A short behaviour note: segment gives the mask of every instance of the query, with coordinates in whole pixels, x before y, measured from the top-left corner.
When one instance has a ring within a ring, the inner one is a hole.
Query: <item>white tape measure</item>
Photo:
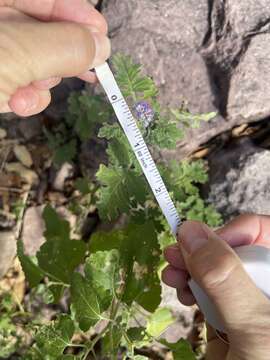
[[[178,228],[181,222],[179,215],[169,194],[158,170],[145,142],[134,118],[119,88],[112,72],[107,63],[95,68],[97,76],[105,91],[113,107],[117,117],[139,162],[157,201],[170,226],[172,233],[176,236]],[[258,246],[245,246],[234,249],[241,260],[246,270],[259,289],[270,299],[270,281],[268,280],[270,276],[270,249]],[[214,305],[203,290],[191,279],[189,282],[189,286],[195,297],[199,306],[208,322],[215,328],[221,331],[226,331],[216,310]]]
[[[135,154],[139,162],[145,176],[163,213],[167,220],[174,235],[176,236],[177,230],[181,222],[180,218],[173,202],[164,183],[153,159],[139,129],[137,124],[127,103],[122,94],[120,89],[108,64],[106,63],[94,69],[98,78],[106,93],[120,123]]]

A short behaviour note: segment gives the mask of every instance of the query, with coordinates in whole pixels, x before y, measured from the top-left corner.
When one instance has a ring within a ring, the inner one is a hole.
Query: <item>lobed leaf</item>
[[[88,331],[90,327],[95,325],[98,321],[102,319],[102,315],[109,307],[115,294],[115,289],[118,285],[119,277],[119,270],[118,266],[119,260],[118,252],[114,250],[107,252],[97,252],[91,255],[88,259],[85,266],[85,277],[78,273],[74,273],[72,277],[71,290],[71,299],[73,308],[75,311],[75,316],[80,326],[83,331]]]
[[[217,113],[215,112],[206,113],[202,114],[192,114],[187,108],[183,107],[179,108],[181,109],[175,109],[171,110],[171,112],[178,121],[187,127],[195,128],[199,128],[201,122],[209,122],[209,121],[214,119],[217,115]]]
[[[130,224],[126,229],[109,233],[96,233],[90,240],[90,251],[94,251],[114,249],[118,249],[120,255],[120,265],[124,286],[120,299],[130,306],[134,300],[148,311],[155,311],[161,300],[161,288],[157,273],[161,252],[155,228],[151,221],[149,223],[141,225]]]
[[[175,322],[175,320],[172,315],[170,310],[166,308],[159,308],[152,314],[150,316],[148,320],[146,330],[148,334],[154,337],[159,337],[169,326]]]
[[[37,255],[39,265],[52,279],[57,280],[65,284],[70,284],[71,275],[78,265],[83,262],[86,250],[86,245],[83,241],[75,240],[71,240],[70,235],[70,227],[68,222],[60,217],[52,207],[47,206],[44,211],[43,215],[46,226],[46,230],[44,234],[46,241],[41,247]]]
[[[169,343],[165,341],[160,341],[160,342],[171,350],[173,354],[173,359],[176,360],[196,360],[195,354],[193,352],[190,345],[187,341],[182,339],[178,342],[174,344],[173,343]]]
[[[108,120],[112,113],[111,107],[104,101],[102,97],[90,95],[84,92],[83,94],[75,93],[70,96],[69,99],[68,114],[67,112],[66,120],[69,125],[74,128],[75,132],[78,134],[79,138],[83,141],[90,139],[95,133],[98,124],[102,124],[103,122]]]
[[[28,281],[31,288],[36,287],[44,277],[44,273],[40,267],[36,264],[34,262],[30,257],[24,254],[24,251],[23,244],[22,239],[18,240],[17,250],[17,254],[21,264],[23,270],[27,280]]]
[[[176,144],[178,140],[183,139],[184,135],[183,130],[179,128],[175,122],[170,121],[167,119],[161,118],[156,122],[155,127],[150,130],[150,132],[148,136],[148,140],[149,144],[154,145],[162,149],[174,149],[176,148]]]
[[[75,330],[74,324],[72,319],[67,315],[60,315],[58,319],[53,323],[49,325],[43,326],[41,328],[38,332],[35,337],[36,345],[40,354],[45,358],[49,357],[53,359],[56,359],[63,354],[64,350],[69,346],[70,342]]]
[[[158,95],[158,90],[153,80],[149,77],[142,74],[142,70],[141,65],[136,64],[132,61],[131,57],[118,54],[113,57],[113,65],[116,72],[116,78],[119,85],[125,97],[131,97],[135,102],[139,98],[145,99],[155,97]]]
[[[143,204],[146,198],[146,192],[145,188],[146,184],[144,179],[142,176],[138,176],[134,171],[115,167],[106,167],[105,165],[101,165],[99,170],[96,175],[98,180],[101,184],[100,193],[100,197],[97,205],[101,218],[107,220],[111,221],[117,218],[122,213],[128,213],[132,207],[136,207],[137,203]]]

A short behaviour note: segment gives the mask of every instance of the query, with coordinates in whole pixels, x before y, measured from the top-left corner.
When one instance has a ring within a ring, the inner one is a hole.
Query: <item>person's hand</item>
[[[163,281],[168,285],[177,289],[178,298],[184,305],[192,305],[196,302],[188,286],[189,274],[204,290],[215,305],[219,313],[225,327],[229,342],[228,346],[219,339],[211,329],[208,333],[208,343],[206,359],[213,360],[242,360],[266,360],[270,358],[270,302],[262,292],[258,289],[245,271],[238,257],[231,248],[243,245],[260,245],[270,248],[270,216],[243,215],[236,219],[218,231],[214,232],[205,225],[198,222],[190,221],[185,223],[180,227],[177,245],[170,246],[165,251],[165,256],[169,264],[162,274]]]
[[[77,76],[87,81],[95,81],[95,75],[87,71],[94,67],[103,64],[110,54],[110,43],[107,37],[107,25],[105,20],[99,12],[85,0],[0,0],[0,113],[13,112],[21,116],[29,116],[40,112],[46,108],[51,101],[50,89],[58,84],[62,78]]]

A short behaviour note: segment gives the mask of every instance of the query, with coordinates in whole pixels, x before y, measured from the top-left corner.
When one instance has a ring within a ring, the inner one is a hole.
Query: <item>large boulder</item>
[[[231,78],[227,109],[229,117],[234,121],[241,118],[248,122],[250,121],[254,121],[268,117],[270,113],[270,70],[269,66],[270,48],[270,34],[262,34],[252,38],[246,51],[234,72]]]
[[[191,107],[194,111],[207,111],[213,108],[213,96],[208,78],[207,68],[199,51],[208,30],[208,0],[196,1],[198,0],[180,1],[176,0],[168,1],[159,0],[155,1],[141,0],[109,0],[102,10],[109,23],[110,33],[112,37],[113,51],[131,55],[135,61],[142,63],[147,73],[152,75],[160,88],[162,102],[176,106],[180,104],[183,99],[188,99]]]
[[[188,138],[178,146],[177,154],[180,158],[217,134],[230,129],[239,124],[262,119],[270,115],[270,71],[268,64],[270,49],[269,35],[264,33],[268,32],[270,27],[270,3],[266,0],[231,0],[225,1],[221,0],[203,1],[191,0],[152,1],[144,0],[103,0],[103,13],[107,18],[112,39],[113,51],[129,54],[137,61],[142,63],[147,73],[153,76],[160,88],[160,98],[163,103],[175,106],[184,100],[188,102],[190,110],[194,112],[202,112],[219,111],[220,115],[208,124],[204,124],[200,130],[190,132]]]
[[[230,147],[226,152],[220,151],[211,156],[209,161],[210,165],[210,188],[208,200],[222,214],[225,221],[229,220],[240,214],[247,213],[256,213],[270,215],[270,194],[269,190],[270,174],[270,151],[257,148],[248,141],[245,140],[241,143]]]
[[[227,0],[227,12],[228,20],[232,26],[235,32],[239,35],[246,36],[252,33],[254,34],[266,25],[269,24],[270,14],[270,4],[268,0],[256,0],[258,1],[250,0],[242,0],[238,1],[232,0]]]

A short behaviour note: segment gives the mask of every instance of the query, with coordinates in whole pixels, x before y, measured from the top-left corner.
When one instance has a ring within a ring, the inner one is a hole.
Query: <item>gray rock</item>
[[[221,212],[225,220],[229,220],[237,215],[245,213],[257,213],[270,215],[270,194],[269,190],[270,174],[270,151],[259,149],[247,143],[229,148],[226,152],[215,154],[210,160],[211,173],[210,174],[210,183],[209,202],[215,206],[217,210]]]
[[[175,323],[170,326],[162,335],[162,338],[165,338],[168,342],[173,343],[177,342],[182,338],[186,339],[193,328],[193,324],[194,316],[196,309],[195,307],[188,307],[181,304],[178,299],[176,294],[176,290],[167,286],[162,283],[162,301],[160,306],[163,307],[169,308],[176,319]]]
[[[147,73],[153,76],[160,89],[160,98],[163,104],[177,106],[181,101],[186,100],[192,112],[206,112],[218,110],[221,115],[215,120],[195,131],[190,131],[185,141],[181,142],[177,150],[177,157],[182,157],[213,137],[244,122],[262,119],[270,114],[269,90],[269,71],[267,67],[267,62],[270,47],[267,35],[258,35],[270,30],[270,6],[268,0],[243,0],[187,1],[181,1],[173,0],[165,2],[161,0],[152,1],[142,0],[108,0],[103,2],[103,11],[109,22],[110,33],[112,38],[113,51],[129,54],[137,61],[142,63]]]
[[[44,221],[42,216],[44,208],[44,206],[38,206],[36,207],[31,207],[27,209],[24,216],[23,225],[22,236],[22,240],[24,244],[25,253],[29,255],[35,255],[39,249],[45,241],[43,234],[45,229]],[[77,240],[78,236],[75,232],[76,220],[76,216],[69,211],[64,207],[59,207],[55,210],[57,210],[58,214],[70,223],[71,229],[71,237]]]
[[[160,0],[153,2],[137,0],[127,1],[114,0],[105,3],[103,11],[109,22],[110,33],[112,37],[113,51],[131,55],[134,60],[142,64],[146,72],[153,77],[160,90],[160,99],[163,104],[175,107],[179,106],[183,100],[187,100],[189,108],[193,113],[218,111],[215,100],[208,68],[200,51],[209,27],[208,18],[208,1],[201,1],[199,5],[197,1],[180,1],[174,0],[167,2]],[[175,157],[180,158],[192,149],[196,149],[198,145],[219,133],[228,129],[231,125],[220,116],[215,120],[203,125],[200,131],[190,131],[186,139],[180,143],[177,152],[169,152],[164,155],[168,158]]]
[[[270,115],[270,67],[269,69],[270,34],[263,34],[252,39],[248,48],[239,65],[234,72],[231,79],[227,110],[229,116],[233,119],[242,118],[247,122],[259,120],[265,118]]]
[[[16,255],[16,248],[17,250],[16,240],[14,232],[10,231],[4,231],[0,232],[0,278],[2,278],[7,272],[11,266]]]
[[[59,191],[63,191],[64,189],[65,181],[69,178],[74,174],[74,166],[68,163],[64,163],[58,171],[53,182],[53,189]]]
[[[109,26],[112,37],[113,51],[129,54],[137,61],[143,64],[146,72],[152,76],[160,87],[162,103],[168,104],[179,105],[183,99],[188,99],[191,107],[196,111],[208,111],[213,110],[212,102],[213,98],[208,80],[207,69],[201,56],[197,50],[201,46],[208,27],[208,0],[202,0],[199,5],[196,0],[188,1],[180,1],[174,0],[168,1],[158,0],[153,2],[145,0],[113,0],[108,2],[103,11],[109,22]],[[200,101],[194,96],[200,96]]]
[[[23,223],[22,238],[24,245],[25,253],[32,256],[36,254],[40,247],[44,242],[45,240],[43,236],[43,233],[45,229],[44,222],[42,216],[44,206],[39,206],[37,207],[32,207],[28,208],[25,212]]]
[[[256,0],[258,1],[250,0],[238,1],[232,0],[228,0],[227,3],[228,20],[236,33],[240,35],[246,35],[251,32],[255,32],[263,26],[266,25],[270,18],[270,4],[268,0]]]

